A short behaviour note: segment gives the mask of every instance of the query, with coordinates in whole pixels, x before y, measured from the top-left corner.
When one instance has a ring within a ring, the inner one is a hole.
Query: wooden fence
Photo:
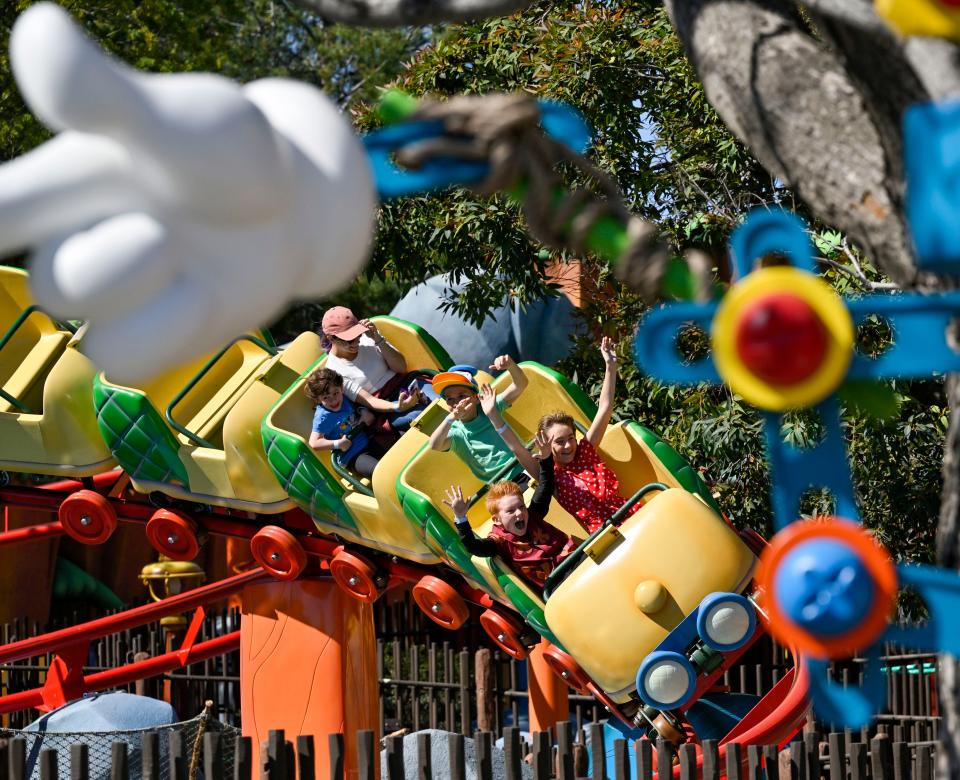
[[[558,724],[555,740],[549,732],[535,733],[530,745],[521,742],[519,730],[512,726],[503,731],[504,768],[506,780],[522,780],[522,763],[530,763],[534,780],[574,780],[579,777],[602,778],[653,780],[654,755],[658,766],[672,766],[681,780],[718,780],[723,773],[730,780],[915,780],[932,780],[936,746],[928,743],[914,745],[879,734],[868,743],[849,742],[843,733],[830,733],[825,740],[812,731],[787,747],[728,745],[721,751],[713,740],[702,744],[702,762],[698,764],[695,745],[683,744],[677,752],[670,743],[639,741],[632,752],[623,740],[615,741],[612,759],[602,750],[594,750],[588,767],[583,739],[572,740],[569,724]],[[263,751],[263,766],[253,767],[250,738],[224,739],[222,733],[208,732],[194,746],[174,733],[169,740],[169,754],[163,763],[157,733],[144,734],[138,758],[142,780],[161,780],[161,764],[166,764],[166,776],[173,780],[193,780],[201,768],[206,780],[250,780],[256,776],[268,780],[317,780],[314,737],[300,736],[289,742],[282,731],[272,731]],[[444,735],[446,761],[434,767],[431,734],[417,734],[416,739],[416,777],[466,780],[466,740],[462,734]],[[90,780],[88,745],[75,743],[70,750],[70,766],[59,766],[58,751],[50,749],[39,752],[39,779],[55,780],[68,774],[74,780]],[[10,780],[30,780],[25,739],[0,740],[0,776]],[[357,733],[359,780],[376,780],[380,749],[371,730]],[[494,773],[493,733],[477,732],[473,740],[473,764],[478,780],[492,780]],[[390,736],[384,741],[385,773],[390,780],[405,778],[404,739]],[[339,780],[344,777],[344,735],[328,734],[329,768],[318,776]],[[110,780],[131,780],[129,744],[116,741],[111,747]],[[597,724],[590,729],[590,742],[602,745],[602,728]]]
[[[493,648],[476,620],[469,621],[458,632],[448,632],[427,619],[409,597],[380,600],[375,606],[378,675],[380,683],[380,733],[390,733],[401,728],[416,730],[434,728],[469,735],[476,729],[500,732],[504,727],[519,725],[526,697],[525,663],[510,658]],[[905,742],[915,743],[937,739],[936,657],[888,648],[883,660],[887,668],[888,708],[878,719],[893,733],[897,727]],[[187,716],[200,712],[208,698],[216,703],[218,719],[225,724],[240,725],[239,653],[233,653],[128,686],[131,691],[171,701],[177,711]],[[721,680],[734,693],[760,694],[766,691],[792,666],[783,649],[764,637]],[[166,651],[164,633],[157,624],[138,629],[125,631],[92,643],[86,673],[96,672]],[[42,686],[50,658],[46,656],[0,665],[0,695]],[[577,729],[607,716],[593,698],[570,694],[570,717]],[[239,613],[234,610],[209,610],[199,639],[210,638],[239,628]],[[5,643],[41,633],[41,627],[23,620],[0,627],[0,642]],[[862,660],[855,660],[838,667],[835,675],[846,684],[858,684]],[[0,727],[23,728],[33,717],[31,711],[0,717]]]

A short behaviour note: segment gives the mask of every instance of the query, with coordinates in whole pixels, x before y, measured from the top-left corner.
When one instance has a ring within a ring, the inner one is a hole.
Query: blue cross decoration
[[[928,650],[960,654],[960,621],[950,619],[960,608],[960,576],[931,566],[891,562],[888,555],[861,527],[841,428],[837,390],[844,381],[927,377],[960,370],[960,354],[949,344],[948,329],[952,318],[960,316],[960,292],[879,294],[843,299],[815,274],[815,253],[805,225],[795,214],[774,209],[752,211],[731,236],[730,247],[735,267],[735,282],[722,299],[705,303],[673,302],[650,311],[639,327],[634,346],[637,363],[650,377],[672,384],[724,383],[762,410],[766,451],[769,460],[776,534],[762,559],[758,581],[763,588],[772,631],[786,640],[808,660],[811,699],[818,717],[839,727],[858,728],[868,723],[884,704],[885,686],[879,660],[881,642],[893,641]],[[827,431],[821,442],[803,451],[784,441],[780,433],[784,411],[814,407]],[[897,587],[914,586],[929,606],[930,620],[919,629],[891,625]],[[855,351],[854,328],[872,314],[889,322],[894,343],[875,359]],[[836,499],[836,521],[796,523],[802,493],[813,487],[830,489]],[[828,678],[828,662],[862,652],[869,658],[862,686],[843,689]],[[711,353],[697,361],[684,361],[677,350],[677,337],[692,323],[710,335]],[[789,260],[788,266],[757,267],[761,259],[775,253]]]

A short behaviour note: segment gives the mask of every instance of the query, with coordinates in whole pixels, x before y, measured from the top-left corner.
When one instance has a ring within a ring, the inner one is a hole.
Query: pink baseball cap
[[[326,336],[335,336],[346,341],[350,341],[366,333],[366,327],[358,322],[357,318],[349,308],[341,306],[335,306],[325,312],[322,319],[321,330]]]

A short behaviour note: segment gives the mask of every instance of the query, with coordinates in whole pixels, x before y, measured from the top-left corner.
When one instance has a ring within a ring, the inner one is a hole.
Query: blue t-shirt
[[[355,426],[360,423],[360,416],[355,411],[352,403],[344,396],[340,409],[335,411],[328,410],[320,405],[316,407],[311,431],[321,434],[324,438],[331,440],[337,440],[346,435]],[[343,463],[349,463],[355,457],[365,450],[368,445],[369,440],[366,433],[359,432],[352,441],[352,446],[342,456]]]

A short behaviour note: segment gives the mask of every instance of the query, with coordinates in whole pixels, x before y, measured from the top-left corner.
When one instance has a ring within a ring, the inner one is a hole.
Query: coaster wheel
[[[543,657],[549,668],[569,685],[579,691],[585,691],[590,681],[588,676],[570,655],[550,643],[543,651]]]
[[[375,581],[375,569],[367,560],[360,556],[341,549],[330,562],[330,571],[338,585],[350,595],[355,598],[366,603],[374,603],[380,594]]]
[[[172,510],[166,509],[158,509],[151,517],[146,526],[146,535],[151,545],[160,553],[170,559],[180,561],[187,561],[192,560],[198,555],[200,547],[196,524],[189,518]]]
[[[301,544],[289,531],[274,525],[268,525],[260,529],[251,539],[250,544],[251,552],[256,562],[274,578],[283,581],[295,580],[303,571],[307,562],[307,556]]]
[[[514,659],[521,660],[527,658],[529,651],[520,638],[524,627],[516,621],[492,609],[487,609],[480,615],[480,622],[485,631],[501,650]]]
[[[420,608],[431,620],[450,630],[456,630],[464,624],[469,616],[469,609],[461,596],[446,582],[434,576],[428,575],[421,578],[413,588],[413,597]]]
[[[101,544],[111,536],[118,524],[116,512],[106,497],[94,491],[82,489],[71,494],[61,502],[58,511],[58,518],[66,534],[76,541],[86,544]]]

